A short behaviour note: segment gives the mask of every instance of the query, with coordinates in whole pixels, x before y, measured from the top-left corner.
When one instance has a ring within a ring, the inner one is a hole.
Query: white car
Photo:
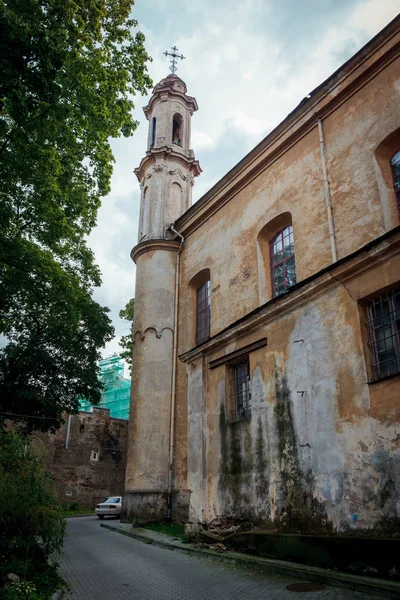
[[[120,496],[116,496],[114,497],[110,497],[101,503],[96,506],[95,512],[99,519],[103,519],[106,515],[113,516],[119,516],[121,511],[121,507],[122,497]]]

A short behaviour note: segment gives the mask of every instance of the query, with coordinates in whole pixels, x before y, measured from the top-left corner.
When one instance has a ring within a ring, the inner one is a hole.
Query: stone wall
[[[59,501],[73,503],[77,502],[84,506],[93,507],[100,501],[111,495],[122,495],[124,489],[128,428],[128,421],[110,418],[108,409],[102,409],[94,408],[92,413],[81,412],[71,417],[70,428],[67,443],[68,416],[63,426],[54,434],[40,434],[36,436],[36,444],[42,447],[48,471],[54,481],[56,491]]]

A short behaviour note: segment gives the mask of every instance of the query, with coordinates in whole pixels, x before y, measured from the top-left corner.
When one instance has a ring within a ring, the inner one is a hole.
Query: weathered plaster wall
[[[191,491],[190,518],[195,521],[229,518],[271,521],[282,528],[300,528],[304,531],[354,528],[361,530],[390,523],[397,528],[400,508],[399,482],[400,377],[368,385],[371,358],[367,341],[364,299],[400,282],[399,245],[388,248],[383,258],[375,262],[374,251],[366,252],[356,270],[327,275],[322,285],[312,282],[302,290],[294,290],[271,305],[271,316],[245,331],[247,315],[271,299],[268,264],[264,264],[256,238],[263,227],[281,213],[292,213],[298,283],[332,264],[317,124],[280,155],[276,155],[241,186],[231,182],[232,195],[203,221],[200,207],[198,226],[190,224],[181,258],[178,354],[182,355],[194,348],[195,315],[189,282],[203,269],[210,269],[211,291],[211,337],[219,335],[217,346],[202,350],[178,364],[175,485]],[[393,189],[383,179],[375,149],[399,129],[400,60],[394,59],[323,117],[327,162],[338,255],[342,259],[399,224]],[[250,353],[252,413],[251,420],[228,423],[227,366],[208,369],[209,362],[267,336],[268,346]],[[234,332],[238,319],[237,335],[220,333],[229,327]],[[291,306],[284,310],[278,307],[287,301]],[[180,230],[185,234],[185,219]]]
[[[187,238],[182,259],[181,323],[185,333],[181,335],[179,352],[185,352],[192,346],[193,312],[190,306],[188,283],[201,269],[209,268],[211,273],[212,303],[211,336],[271,298],[269,283],[269,264],[264,264],[257,243],[257,237],[263,226],[282,213],[291,212],[294,236],[297,281],[301,281],[332,263],[323,182],[318,131],[316,126],[244,187]],[[339,258],[346,256],[397,225],[399,220],[392,188],[389,207],[386,193],[381,199],[376,172],[377,167],[374,151],[383,140],[399,127],[400,80],[398,59],[323,120],[334,224]]]
[[[54,482],[57,495],[60,502],[79,503],[86,507],[93,507],[100,501],[111,495],[122,495],[124,488],[128,434],[128,421],[110,418],[109,410],[94,408],[92,413],[81,412],[71,417],[70,431],[68,441],[68,448],[65,447],[67,435],[67,422],[54,434],[35,434],[35,442],[44,456],[47,470]]]
[[[361,287],[358,279],[347,281],[350,293],[339,283],[317,298],[311,298],[300,307],[245,336],[220,348],[187,366],[189,423],[188,480],[191,496],[190,519],[211,522],[214,518],[249,520],[256,522],[272,522],[280,529],[309,531],[345,530],[349,528],[398,527],[400,514],[400,417],[399,413],[400,377],[390,380],[392,387],[379,414],[371,408],[371,397],[385,393],[388,381],[366,385],[367,375],[359,329],[365,324],[360,319],[357,302],[350,295],[352,289]],[[226,364],[211,370],[207,366],[211,360],[238,349],[264,336],[268,337],[268,346],[250,353],[252,404],[251,419],[230,423]],[[382,284],[390,270],[400,272],[400,260],[398,256],[388,262],[383,274],[371,277],[368,291]],[[201,376],[204,380],[203,391],[199,383]],[[397,412],[393,412],[393,403],[397,404]],[[199,410],[204,405],[204,416]]]
[[[141,489],[166,491],[169,467],[169,440],[174,314],[173,310],[175,286],[176,248],[172,247],[172,251],[164,250],[151,250],[139,256],[137,260],[134,337],[135,341],[132,374],[129,458],[126,475],[126,490]]]

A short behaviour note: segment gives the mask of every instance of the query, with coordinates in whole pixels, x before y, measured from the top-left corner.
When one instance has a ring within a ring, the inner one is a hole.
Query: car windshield
[[[106,504],[119,503],[120,501],[120,497],[112,497],[107,499],[102,503]]]

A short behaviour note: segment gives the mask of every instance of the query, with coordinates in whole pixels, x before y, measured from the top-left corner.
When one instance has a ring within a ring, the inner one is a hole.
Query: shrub
[[[2,591],[0,597],[10,599],[17,597],[30,599],[39,598],[49,598],[61,581],[54,568],[47,564],[47,557],[52,552],[61,550],[65,529],[65,522],[61,508],[58,504],[52,491],[52,482],[44,470],[42,462],[34,453],[29,442],[13,431],[3,432],[0,435],[0,585],[3,589],[9,573],[16,573],[21,579],[21,587],[14,583]]]

